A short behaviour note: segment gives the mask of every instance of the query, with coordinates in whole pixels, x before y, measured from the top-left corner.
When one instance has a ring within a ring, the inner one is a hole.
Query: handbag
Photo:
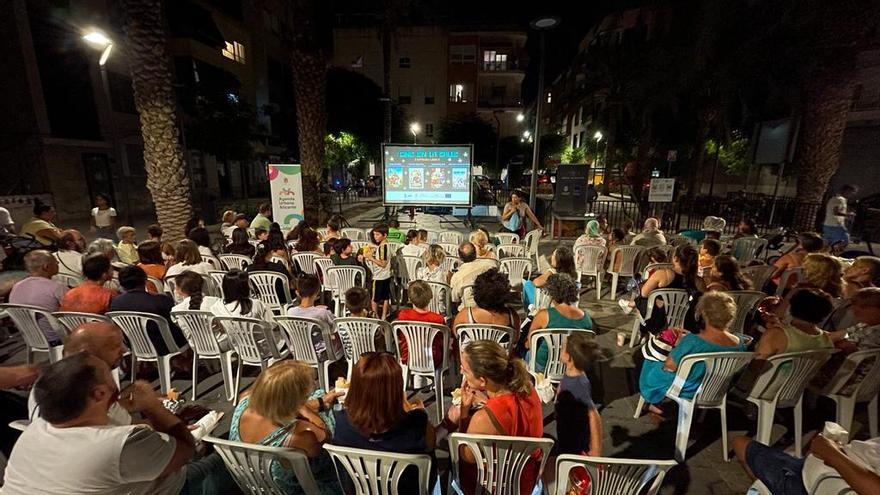
[[[672,349],[675,345],[679,337],[675,330],[668,328],[656,334],[650,336],[645,344],[642,348],[642,355],[646,360],[655,361],[665,361]]]

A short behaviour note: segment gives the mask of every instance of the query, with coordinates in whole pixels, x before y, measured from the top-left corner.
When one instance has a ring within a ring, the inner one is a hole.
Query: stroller
[[[0,237],[0,249],[2,249],[5,255],[1,263],[3,271],[18,270],[24,270],[24,256],[29,252],[38,249],[49,249],[55,251],[52,247],[47,248],[32,236],[25,236],[13,234],[7,234]]]

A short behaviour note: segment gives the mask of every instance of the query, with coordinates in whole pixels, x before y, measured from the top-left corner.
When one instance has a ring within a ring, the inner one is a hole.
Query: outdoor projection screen
[[[417,145],[385,144],[382,149],[384,205],[431,206],[471,206],[471,173],[472,145]]]

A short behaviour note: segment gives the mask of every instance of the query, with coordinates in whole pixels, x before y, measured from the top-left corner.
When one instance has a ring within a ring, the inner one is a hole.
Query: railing
[[[478,100],[478,106],[488,108],[522,107],[522,98],[505,96],[501,97],[481,97]]]

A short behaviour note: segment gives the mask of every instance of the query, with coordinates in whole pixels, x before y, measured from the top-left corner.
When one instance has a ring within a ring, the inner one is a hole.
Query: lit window
[[[466,103],[470,98],[469,90],[468,85],[461,83],[454,83],[450,85],[449,94],[449,101],[459,103]]]
[[[552,93],[548,92],[547,95],[546,99],[546,103],[551,103],[552,101]]]
[[[426,137],[433,137],[434,133],[434,124],[432,123],[427,123],[425,126],[425,131]]]
[[[484,50],[483,64],[484,70],[491,71],[502,71],[507,70],[507,54],[499,53],[494,50]]]
[[[411,68],[411,59],[408,57],[400,57],[399,60],[399,68]]]
[[[245,51],[245,47],[240,43],[236,41],[231,42],[225,42],[225,48],[221,50],[222,55],[227,58],[243,64],[246,62]]]

